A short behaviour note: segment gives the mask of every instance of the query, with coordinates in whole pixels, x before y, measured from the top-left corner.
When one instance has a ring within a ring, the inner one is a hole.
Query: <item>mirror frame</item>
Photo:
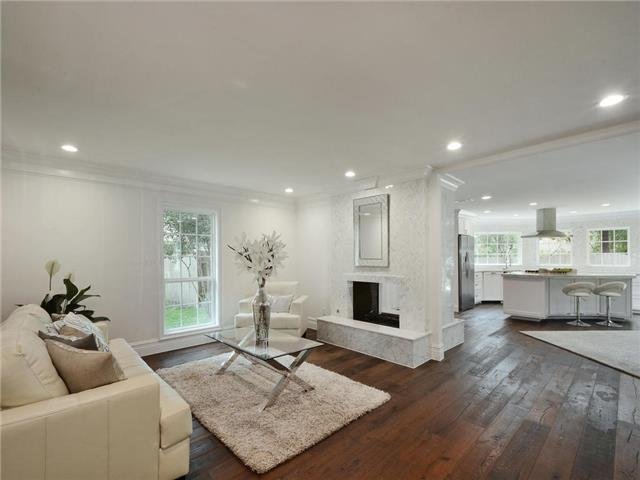
[[[353,201],[354,242],[354,262],[355,266],[366,267],[389,267],[389,194],[381,194],[373,196],[355,199]],[[360,258],[359,212],[359,207],[366,205],[381,205],[381,224],[382,259],[366,259]]]

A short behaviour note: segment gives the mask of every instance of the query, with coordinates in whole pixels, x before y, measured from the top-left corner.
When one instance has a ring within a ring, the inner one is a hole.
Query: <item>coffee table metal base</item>
[[[296,371],[304,362],[310,353],[310,350],[302,350],[288,367],[275,359],[265,360],[246,354],[239,350],[234,350],[232,354],[220,367],[216,374],[223,374],[234,361],[241,355],[255,365],[261,365],[281,375],[281,377],[272,390],[265,401],[259,406],[259,411],[262,411],[274,404],[289,382],[289,380],[299,385],[306,392],[315,388],[296,375]]]

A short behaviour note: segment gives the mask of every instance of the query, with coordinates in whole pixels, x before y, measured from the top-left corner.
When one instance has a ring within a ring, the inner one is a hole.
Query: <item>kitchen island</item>
[[[570,283],[585,281],[591,282],[597,285],[612,281],[622,281],[627,283],[627,288],[621,297],[611,299],[611,317],[630,320],[632,316],[632,281],[635,275],[631,274],[610,274],[572,273],[563,274],[550,273],[510,272],[503,274],[503,305],[504,313],[514,317],[526,320],[537,321],[551,318],[568,319],[576,316],[575,299],[562,293],[562,288]],[[606,299],[597,295],[591,295],[581,302],[581,313],[583,318],[605,317],[606,313]]]

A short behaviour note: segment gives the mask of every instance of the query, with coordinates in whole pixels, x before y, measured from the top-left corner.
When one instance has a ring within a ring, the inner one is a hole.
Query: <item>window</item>
[[[626,266],[630,265],[629,250],[629,230],[627,226],[623,228],[609,229],[597,229],[588,231],[588,261],[591,266]]]
[[[504,265],[508,262],[510,264],[521,264],[522,241],[519,233],[479,233],[475,235],[475,263],[482,265]]]
[[[163,213],[163,259],[164,281],[164,332],[168,334],[217,325],[217,289],[215,261],[216,257],[215,216],[209,213],[205,214],[167,209]]]
[[[572,264],[572,253],[571,238],[540,238],[538,241],[538,264],[545,266],[568,266]],[[569,236],[569,232],[566,232]]]

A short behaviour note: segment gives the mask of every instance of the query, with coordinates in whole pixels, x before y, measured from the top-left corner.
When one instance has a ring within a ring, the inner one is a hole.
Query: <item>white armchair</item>
[[[289,312],[271,312],[270,328],[298,336],[302,336],[306,332],[307,326],[307,319],[304,313],[304,303],[308,297],[307,295],[297,295],[298,282],[294,281],[283,281],[279,282],[269,282],[266,286],[266,290],[269,295],[293,295],[293,300]],[[235,326],[239,328],[253,326],[252,297],[248,297],[239,301],[239,312],[235,317]]]

